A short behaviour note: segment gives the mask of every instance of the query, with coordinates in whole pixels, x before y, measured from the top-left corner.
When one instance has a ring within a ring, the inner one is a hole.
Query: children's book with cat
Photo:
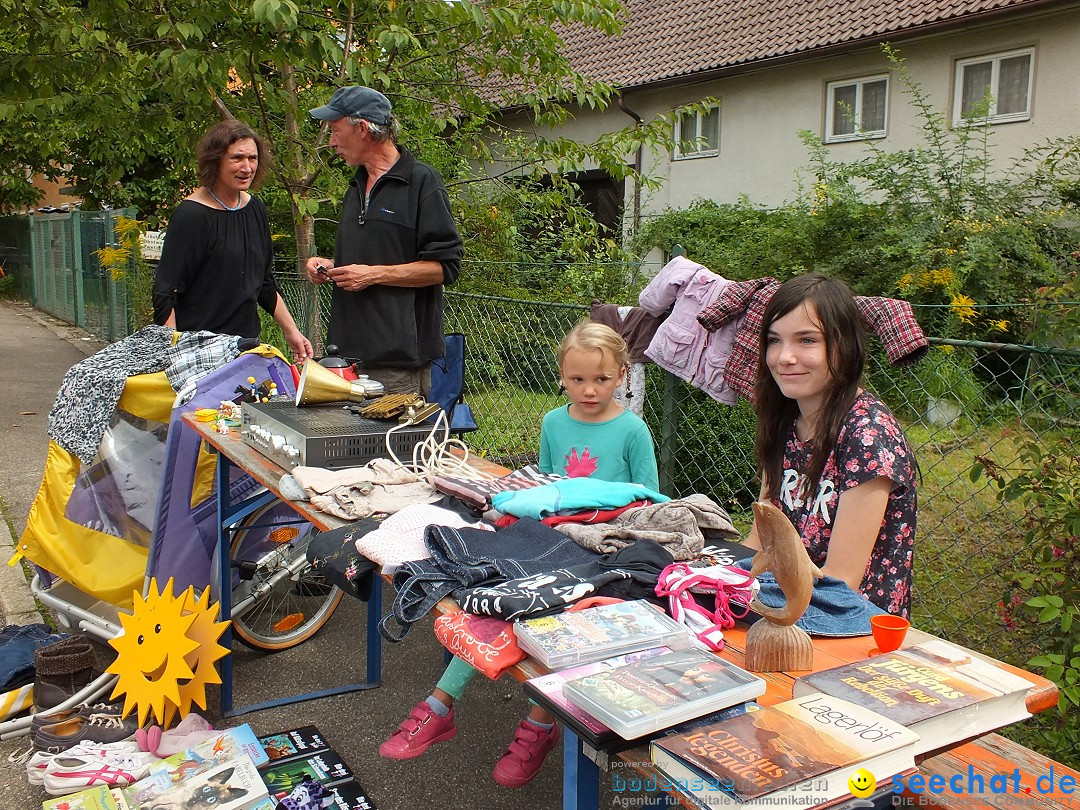
[[[217,766],[205,772],[187,778],[164,791],[145,798],[139,798],[139,782],[124,791],[130,810],[252,810],[267,802],[270,795],[254,763],[245,754],[235,759]]]

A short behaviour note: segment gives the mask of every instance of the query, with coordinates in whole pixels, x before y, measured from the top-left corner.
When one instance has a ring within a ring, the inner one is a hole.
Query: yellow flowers
[[[955,281],[955,273],[950,266],[938,268],[920,269],[917,274],[907,273],[901,276],[897,283],[899,292],[906,294],[916,289],[928,291],[938,288],[948,291]]]
[[[989,324],[991,331],[1006,332],[1009,326],[1009,321],[1004,319],[990,320]]]
[[[973,299],[963,294],[954,294],[951,299],[950,305],[952,313],[962,322],[966,324],[972,324],[976,317],[975,302]]]
[[[95,252],[102,266],[108,270],[113,281],[119,281],[124,278],[126,267],[131,257],[130,251],[125,247],[115,247],[105,246]]]

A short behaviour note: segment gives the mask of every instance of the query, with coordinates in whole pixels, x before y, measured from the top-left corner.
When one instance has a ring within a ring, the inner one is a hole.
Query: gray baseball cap
[[[374,124],[385,125],[390,121],[392,106],[390,100],[380,92],[364,86],[350,86],[336,90],[328,103],[309,111],[311,116],[319,120],[333,121],[347,116],[361,118]]]

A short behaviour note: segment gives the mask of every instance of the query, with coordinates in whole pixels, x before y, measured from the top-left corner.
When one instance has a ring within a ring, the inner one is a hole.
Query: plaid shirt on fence
[[[764,310],[781,283],[771,277],[731,283],[714,302],[699,313],[697,320],[706,330],[715,331],[734,318],[741,318],[735,334],[733,348],[724,371],[724,382],[751,403],[758,372],[758,349]],[[926,354],[929,344],[913,313],[910,302],[891,298],[854,296],[864,328],[877,334],[883,343],[890,365],[900,366],[914,363]]]

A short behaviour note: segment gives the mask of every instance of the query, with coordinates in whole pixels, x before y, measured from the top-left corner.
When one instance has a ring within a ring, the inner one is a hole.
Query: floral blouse
[[[830,542],[833,520],[842,492],[879,476],[886,477],[893,482],[881,528],[869,559],[861,590],[868,600],[890,613],[907,617],[910,611],[912,562],[916,527],[916,468],[913,454],[895,417],[879,399],[868,392],[862,392],[856,399],[838,434],[837,445],[827,460],[816,495],[811,499],[801,496],[803,478],[800,472],[808,467],[811,445],[798,439],[793,425],[785,447],[784,472],[778,505],[800,533],[813,564],[824,565]]]

